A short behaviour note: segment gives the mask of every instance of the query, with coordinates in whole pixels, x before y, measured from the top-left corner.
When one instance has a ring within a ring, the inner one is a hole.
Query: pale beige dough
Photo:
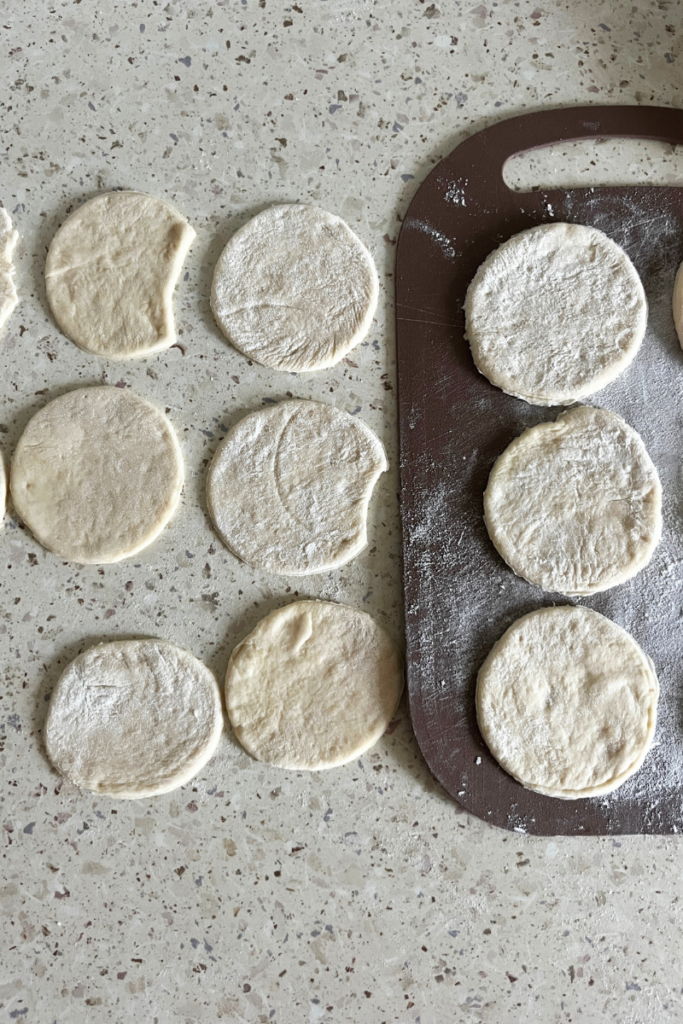
[[[120,191],[97,196],[85,203],[70,215],[54,236],[48,254],[45,273],[48,300],[56,321],[65,334],[80,347],[90,352],[113,359],[138,358],[169,347],[176,341],[173,311],[173,290],[195,233],[188,221],[166,201],[140,192]]]
[[[683,263],[679,268],[675,279],[673,295],[673,313],[675,325],[680,345],[683,349]]]
[[[591,227],[561,223],[537,225],[514,236],[491,253],[478,270],[467,291],[465,306],[467,336],[475,363],[480,372],[503,391],[536,405],[569,405],[601,389],[622,373],[635,357],[644,336],[647,318],[647,303],[641,280],[625,251],[601,231]]]
[[[282,768],[315,770],[334,767],[355,759],[375,743],[384,732],[397,707],[403,686],[403,661],[396,646],[368,614],[343,605],[316,601],[299,601],[272,612],[234,649],[226,674],[225,691],[227,712],[239,741],[254,758]]]
[[[114,562],[136,553],[152,542],[166,525],[178,505],[184,478],[184,462],[175,432],[168,418],[147,400],[116,386],[78,389],[58,397],[33,416],[22,434],[12,459],[10,478],[11,493],[16,511],[42,545],[64,558],[75,562],[101,564]]]
[[[11,218],[4,208],[0,207],[0,330],[18,303],[18,296],[15,284],[15,269],[12,258],[13,252],[19,237],[17,231],[13,228]]]
[[[641,766],[654,736],[659,687],[654,665],[632,637],[609,619],[585,607],[562,606],[540,609],[517,620],[496,643],[479,671],[476,692],[477,721],[485,742],[502,768],[529,789],[564,800],[595,796],[615,790]]]
[[[278,370],[309,371],[333,366],[368,334],[378,300],[378,277],[371,254],[343,220],[319,208],[305,205],[280,205],[263,211],[238,230],[227,244],[215,268],[210,304],[219,327],[234,346],[248,357],[264,365]]]
[[[630,579],[647,565],[662,534],[661,481],[640,437],[622,418],[605,409],[581,407],[564,412],[555,422],[540,424],[525,431],[509,445],[494,465],[484,497],[485,523],[495,547],[515,573],[548,591],[574,596],[600,592]]]
[[[6,474],[4,457],[2,452],[0,452],[0,528],[4,521],[6,510],[8,483]]]
[[[229,548],[249,565],[282,575],[307,575],[333,569],[351,560],[367,544],[367,512],[372,491],[380,474],[388,468],[383,447],[372,431],[361,421],[333,407],[313,401],[291,400],[253,412],[231,429],[216,451],[208,476],[207,493],[209,509],[218,533]]]
[[[88,649],[69,665],[53,690],[44,734],[48,757],[58,771],[79,787],[116,798],[141,799],[173,790],[191,779],[205,766],[217,748],[223,726],[220,690],[212,673],[190,653],[163,639],[108,642]]]

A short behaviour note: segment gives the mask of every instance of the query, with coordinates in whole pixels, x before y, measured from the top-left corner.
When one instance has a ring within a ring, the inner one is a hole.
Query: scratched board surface
[[[494,125],[465,141],[436,167],[419,190],[408,211],[398,243],[396,290],[403,534],[409,701],[417,739],[430,768],[458,803],[485,820],[508,829],[544,835],[666,833],[683,830],[683,484],[680,453],[683,434],[683,355],[674,330],[671,301],[675,273],[683,258],[683,188],[636,186],[514,193],[501,178],[504,161],[517,152],[572,139],[617,137],[654,139],[683,144],[683,111],[661,108],[593,107],[529,114]],[[552,220],[594,225],[623,246],[641,275],[649,303],[648,331],[636,360],[616,381],[587,400],[621,414],[641,435],[661,477],[663,489],[663,537],[649,566],[630,582],[581,601],[547,593],[515,576],[492,547],[483,520],[482,496],[492,464],[512,439],[528,427],[557,417],[561,409],[533,407],[498,390],[476,371],[464,334],[463,302],[468,285],[478,266],[495,247],[523,229]],[[474,700],[477,670],[495,641],[516,618],[538,607],[566,603],[583,603],[622,625],[653,659],[661,685],[656,741],[641,770],[612,795],[565,802],[529,792],[503,771],[488,752],[477,727]]]

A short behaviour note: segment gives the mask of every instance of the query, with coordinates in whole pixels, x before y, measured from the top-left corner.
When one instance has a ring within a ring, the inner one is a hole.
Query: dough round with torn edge
[[[369,615],[344,605],[315,601],[300,601],[271,612],[232,653],[226,676],[226,708],[238,740],[255,759],[286,769],[316,770],[334,767],[355,759],[372,746],[385,731],[397,707],[403,687],[403,662],[397,647]]]
[[[219,686],[209,669],[188,652],[165,640],[145,639],[99,644],[80,655],[65,669],[52,694],[44,735],[48,757],[57,770],[77,786],[112,797],[134,799],[144,798],[171,791],[193,778],[207,763],[217,747],[224,724]]]
[[[94,387],[75,390],[56,398],[33,416],[20,438],[11,462],[10,487],[16,512],[43,546],[66,559],[84,564],[104,564],[118,561],[143,549],[159,535],[178,505],[184,478],[183,458],[173,426],[162,412],[145,399],[129,391],[113,387]]]
[[[173,311],[173,291],[189,248],[196,235],[187,220],[167,202],[139,191],[109,192],[89,200],[72,213],[55,234],[49,249],[45,270],[47,297],[56,321],[68,338],[87,351],[113,359],[139,358],[172,346],[176,339]]]
[[[533,227],[514,236],[491,253],[478,270],[467,291],[465,306],[467,336],[475,363],[480,372],[502,390],[535,405],[569,405],[597,391],[615,379],[633,361],[646,331],[647,300],[638,274],[625,251],[600,230],[582,225],[554,223]]]
[[[496,643],[477,674],[476,707],[479,727],[487,746],[502,768],[530,790],[566,800],[595,796],[614,790],[640,767],[653,740],[659,685],[652,661],[626,631],[602,615],[584,607],[561,606],[541,609],[517,619]]]
[[[11,218],[5,209],[0,206],[0,330],[18,303],[18,296],[15,284],[15,269],[12,258],[14,249],[18,240],[18,232],[13,228]]]
[[[497,460],[491,472],[484,496],[485,523],[494,546],[516,574],[548,591],[574,596],[600,592],[634,577],[649,561],[662,533],[661,488],[658,474],[638,433],[619,416],[607,410],[583,406],[562,413],[555,422],[534,426],[515,439]]]
[[[333,366],[367,335],[378,301],[378,275],[370,252],[342,219],[317,207],[291,204],[272,207],[255,216],[232,236],[221,254],[214,273],[210,304],[219,327],[235,348],[258,363],[278,370],[311,371]]]
[[[309,400],[290,400],[247,414],[227,435],[216,451],[208,476],[207,491],[209,510],[218,533],[230,550],[249,565],[282,575],[307,575],[332,569],[347,563],[367,545],[367,509],[376,480],[388,467],[381,442],[363,422],[333,407]]]

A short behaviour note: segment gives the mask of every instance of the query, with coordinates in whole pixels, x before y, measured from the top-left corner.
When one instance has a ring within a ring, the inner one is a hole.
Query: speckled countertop
[[[148,2],[7,0],[2,16],[1,199],[20,231],[17,282],[23,300],[0,338],[0,447],[8,456],[28,419],[46,400],[76,385],[103,382],[128,386],[166,408],[180,435],[189,472],[181,510],[155,545],[117,566],[79,568],[46,553],[10,515],[0,536],[1,757],[0,1022],[104,1021],[365,1022],[681,1021],[681,847],[677,838],[542,839],[500,832],[460,812],[424,768],[403,704],[386,737],[360,761],[326,773],[301,774],[267,769],[250,759],[227,733],[218,754],[194,784],[152,801],[116,802],[80,792],[51,770],[40,742],[47,698],[65,663],[99,639],[154,633],[187,646],[222,678],[231,649],[265,613],[297,594],[342,600],[369,611],[401,642],[402,614],[392,282],[394,248],[400,219],[422,178],[460,139],[498,118],[538,107],[590,103],[682,104],[681,3],[457,3],[452,0],[303,0],[291,5],[268,0]],[[230,555],[210,529],[204,500],[205,468],[222,433],[245,412],[289,395],[322,399],[361,416],[384,440],[392,465],[372,499],[369,549],[336,573],[291,581],[251,571]],[[213,323],[207,300],[213,266],[230,233],[268,203],[312,201],[344,217],[373,251],[383,281],[378,313],[368,339],[333,370],[299,377],[258,368],[228,346]],[[73,205],[112,186],[147,190],[172,200],[199,232],[175,297],[179,346],[139,363],[112,364],[77,350],[57,329],[47,309],[42,273],[48,241]],[[576,146],[508,169],[511,182],[683,181],[682,156],[666,147],[620,148]]]

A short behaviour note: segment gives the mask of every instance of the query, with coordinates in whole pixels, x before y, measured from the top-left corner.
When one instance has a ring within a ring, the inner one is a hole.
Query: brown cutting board
[[[530,113],[491,126],[462,143],[430,173],[410,205],[398,240],[396,284],[402,507],[409,705],[418,742],[433,773],[462,807],[502,828],[543,835],[670,833],[683,830],[683,356],[670,312],[674,276],[683,258],[683,188],[637,186],[514,193],[503,183],[503,165],[511,155],[553,143],[586,138],[633,137],[683,144],[683,110],[648,107],[589,107]],[[660,474],[664,491],[664,536],[649,566],[628,583],[581,602],[607,616],[628,630],[655,662],[661,689],[656,741],[642,769],[613,795],[567,802],[531,793],[502,771],[489,754],[477,728],[474,706],[476,672],[493,644],[516,618],[538,607],[577,601],[546,593],[514,575],[494,550],[483,523],[482,497],[493,462],[513,438],[530,425],[555,418],[561,410],[535,407],[502,393],[477,372],[464,337],[463,301],[474,271],[494,248],[521,230],[548,221],[567,221],[599,227],[626,250],[641,276],[650,303],[648,331],[636,360],[620,378],[588,401],[619,413],[640,433]]]

